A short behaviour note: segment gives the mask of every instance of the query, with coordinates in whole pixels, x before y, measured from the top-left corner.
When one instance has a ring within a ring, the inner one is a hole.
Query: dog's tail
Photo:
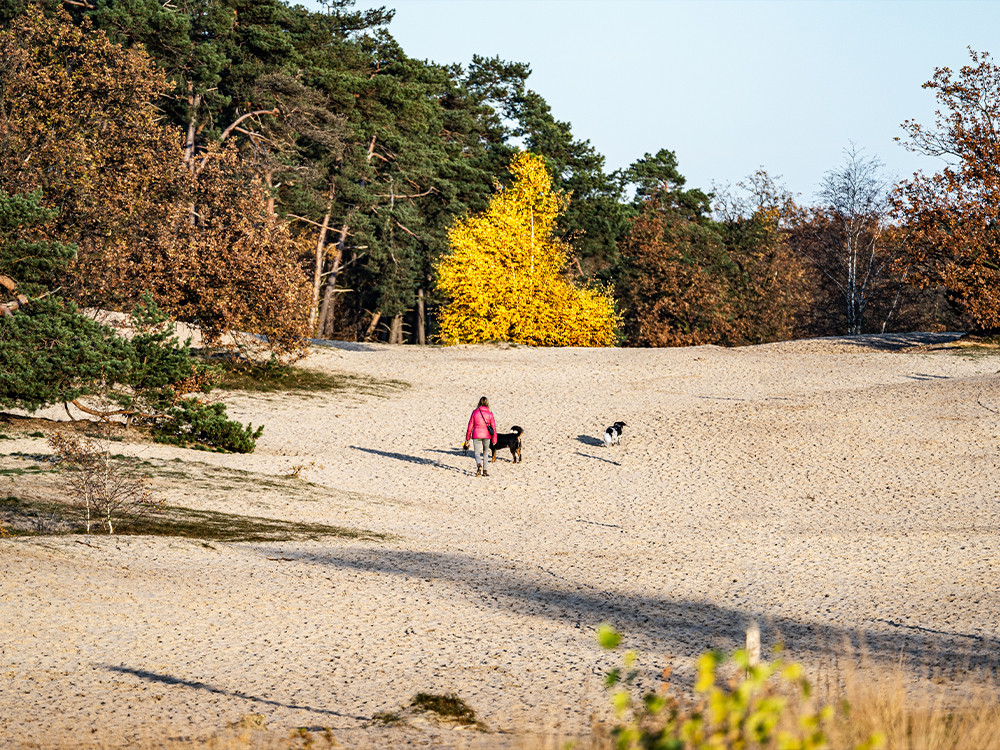
[[[511,427],[511,432],[515,434],[520,437],[522,435],[523,431],[523,429],[519,426],[515,425]]]

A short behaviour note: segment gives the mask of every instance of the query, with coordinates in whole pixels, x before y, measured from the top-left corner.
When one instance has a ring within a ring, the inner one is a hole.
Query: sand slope
[[[332,539],[292,543],[216,543],[160,538],[37,538],[0,541],[0,745],[202,735],[259,711],[273,729],[328,726],[351,744],[372,737],[359,731],[376,712],[397,710],[417,692],[457,692],[496,730],[582,732],[590,714],[607,711],[600,678],[618,657],[599,651],[592,636],[597,624],[611,621],[640,652],[648,679],[670,664],[684,682],[694,657],[706,648],[738,648],[749,619],[762,621],[765,645],[784,640],[798,659],[821,665],[830,649],[860,635],[875,660],[905,657],[915,674],[947,679],[956,665],[994,666],[1000,638],[999,416],[982,405],[1000,409],[1000,358],[898,348],[912,340],[878,337],[796,342],[738,349],[604,350],[481,347],[431,348],[348,345],[313,350],[306,367],[406,381],[410,387],[380,395],[339,394],[322,398],[234,396],[230,413],[267,427],[252,456],[202,454],[158,445],[139,448],[144,455],[276,475],[297,463],[319,488],[310,499],[260,502],[252,487],[168,495],[174,504],[356,527],[395,535],[385,542]],[[500,457],[486,480],[473,477],[474,462],[459,450],[469,413],[482,393],[489,396],[501,427],[524,426],[524,464]],[[606,450],[597,440],[606,423],[627,421],[623,446]],[[416,729],[393,733],[393,742],[440,742],[447,732]],[[41,451],[42,441],[13,441],[1,449]]]

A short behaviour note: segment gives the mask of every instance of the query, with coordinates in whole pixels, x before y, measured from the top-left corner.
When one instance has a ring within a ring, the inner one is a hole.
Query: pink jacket
[[[491,444],[495,444],[497,430],[495,418],[491,411],[485,407],[480,407],[473,411],[468,424],[466,436],[466,443],[471,439],[485,439],[490,437],[489,433],[487,429],[487,423],[493,427],[494,434],[491,440]]]

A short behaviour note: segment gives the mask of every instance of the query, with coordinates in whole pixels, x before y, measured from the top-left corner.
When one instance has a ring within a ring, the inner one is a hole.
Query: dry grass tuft
[[[929,687],[916,690],[908,687],[910,677],[902,666],[867,669],[845,675],[843,697],[848,707],[842,710],[831,734],[832,748],[851,747],[876,730],[886,737],[885,750],[1000,750],[1000,692],[997,685],[985,680],[977,681],[973,676],[938,693],[932,693]]]

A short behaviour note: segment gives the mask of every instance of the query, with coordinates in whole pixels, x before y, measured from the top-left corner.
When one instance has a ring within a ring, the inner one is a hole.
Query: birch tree
[[[876,326],[868,326],[866,316],[874,300],[898,297],[900,285],[892,277],[892,265],[896,255],[896,244],[888,224],[891,183],[885,174],[883,162],[875,156],[868,156],[852,144],[844,153],[844,160],[840,166],[826,173],[819,194],[821,204],[803,226],[800,248],[836,290],[840,300],[840,307],[846,321],[844,334],[857,335]],[[884,317],[876,325],[884,332],[896,306],[890,303]]]

